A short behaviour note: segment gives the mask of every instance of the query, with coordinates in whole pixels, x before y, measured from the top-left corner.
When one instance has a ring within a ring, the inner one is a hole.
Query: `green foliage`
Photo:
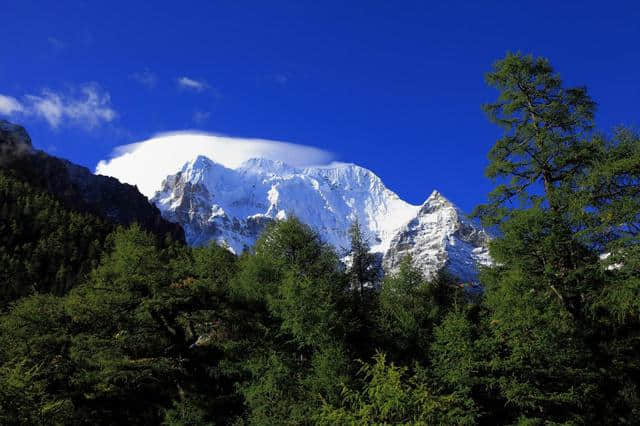
[[[565,422],[584,415],[584,408],[593,404],[596,399],[594,394],[596,378],[588,361],[588,349],[581,338],[580,329],[559,298],[553,292],[537,287],[526,275],[513,271],[501,275],[500,281],[492,284],[495,290],[487,292],[487,305],[490,311],[490,331],[491,347],[489,365],[496,377],[492,379],[509,406],[524,414],[544,413],[547,418]]]
[[[209,285],[222,290],[227,288],[231,280],[237,272],[236,257],[227,249],[212,243],[206,247],[200,248],[194,248],[193,253],[195,274],[203,280],[208,281]]]
[[[313,347],[325,345],[336,339],[341,339],[345,332],[345,305],[347,298],[347,284],[338,257],[311,229],[294,218],[277,223],[265,232],[256,245],[254,254],[243,259],[240,272],[234,283],[234,290],[239,296],[249,300],[263,303],[271,316],[279,322],[281,331],[290,334],[299,345]]]
[[[638,295],[637,267],[640,188],[638,184],[638,137],[628,130],[618,130],[611,139],[599,134],[592,135],[595,104],[588,96],[585,88],[565,88],[547,60],[508,54],[487,76],[487,82],[501,91],[497,103],[485,107],[491,119],[505,128],[505,134],[494,146],[489,156],[488,176],[501,181],[490,195],[490,202],[476,211],[487,223],[499,224],[500,237],[492,241],[490,249],[496,265],[484,272],[482,282],[487,287],[483,304],[485,320],[477,322],[475,348],[482,348],[486,361],[476,369],[486,372],[471,385],[488,411],[501,414],[501,418],[527,423],[543,421],[583,423],[615,418],[618,423],[627,423],[638,413],[638,309],[634,301]],[[514,197],[523,202],[515,209],[508,204]]]
[[[168,426],[182,426],[199,425],[206,426],[216,424],[207,420],[207,414],[205,409],[201,408],[202,402],[189,399],[186,399],[179,402],[174,402],[173,407],[166,412],[164,420],[161,424]]]
[[[505,202],[518,197],[524,204],[540,201],[538,194],[526,191],[534,188],[535,184],[542,184],[547,203],[554,208],[560,208],[561,201],[555,195],[554,190],[565,183],[566,179],[589,165],[592,145],[587,138],[593,127],[595,104],[588,95],[585,87],[564,88],[559,77],[547,59],[508,53],[505,58],[496,62],[492,71],[486,75],[487,83],[501,92],[496,103],[483,106],[489,118],[504,129],[504,136],[496,142],[489,154],[490,163],[486,170],[487,177],[503,180],[490,194],[490,203],[477,209],[477,213],[490,223],[504,217],[508,212]]]
[[[26,368],[26,360],[7,363],[0,366],[0,424],[64,424],[69,420],[73,407],[71,401],[65,399],[57,400],[47,393],[46,381],[41,378],[39,367]]]
[[[186,248],[171,247],[164,249],[155,237],[134,226],[128,230],[120,229],[109,237],[109,244],[112,248],[86,282],[76,287],[66,296],[37,295],[22,299],[0,320],[2,361],[8,363],[27,358],[26,369],[38,366],[39,376],[48,384],[48,393],[57,400],[73,401],[75,420],[85,419],[97,424],[108,423],[146,424],[159,422],[163,413],[162,407],[167,407],[175,400],[178,408],[185,404],[183,393],[215,392],[217,396],[203,404],[207,421],[214,421],[218,414],[227,417],[241,406],[232,392],[233,382],[219,365],[226,343],[217,339],[226,335],[224,306],[213,278],[233,274],[234,263],[212,249],[212,259],[204,252],[198,255],[202,279],[197,276],[180,277],[180,271],[197,269]],[[175,420],[181,410],[177,408],[166,417]]]
[[[401,424],[423,425],[436,424],[474,424],[474,415],[467,405],[469,401],[454,394],[439,395],[433,391],[428,381],[425,381],[420,373],[409,377],[407,368],[387,363],[385,354],[378,354],[373,358],[374,364],[364,363],[358,373],[364,383],[363,390],[357,391],[344,387],[342,404],[338,408],[326,403],[314,419],[317,424],[328,425],[340,424],[349,425],[371,424],[376,425]]]
[[[365,298],[365,288],[370,288],[375,286],[379,280],[380,272],[375,264],[375,256],[371,252],[367,241],[363,234],[358,221],[356,220],[349,229],[349,233],[351,241],[349,257],[351,264],[348,272],[352,288],[359,290],[361,299]]]
[[[250,410],[249,422],[253,424],[283,423],[288,424],[306,423],[313,410],[320,406],[320,396],[335,400],[340,377],[344,375],[348,366],[344,344],[350,320],[348,281],[337,255],[311,229],[294,218],[276,223],[268,229],[255,246],[254,253],[243,257],[240,262],[240,270],[232,285],[232,290],[239,299],[257,306],[265,332],[255,349],[249,353],[245,364],[251,377],[240,389]]]
[[[394,349],[393,353],[398,355],[407,354],[412,356],[417,352],[423,352],[427,350],[431,340],[434,326],[440,322],[448,310],[458,304],[466,303],[460,289],[454,287],[454,280],[443,273],[439,274],[432,282],[428,282],[423,276],[419,269],[412,265],[412,259],[408,257],[401,262],[398,271],[385,277],[383,281],[379,296],[379,311],[378,322],[385,338]]]
[[[0,307],[17,298],[36,292],[52,292],[60,295],[71,288],[97,265],[106,235],[112,230],[111,226],[91,215],[78,213],[66,210],[50,195],[12,177],[10,173],[3,170],[0,173],[0,283]]]
[[[594,305],[596,309],[608,311],[621,323],[638,321],[640,285],[640,137],[637,133],[625,128],[619,128],[610,139],[600,134],[593,140],[598,149],[598,154],[593,166],[579,180],[577,186],[581,189],[573,194],[572,212],[580,240],[606,254],[603,264],[608,270],[606,278],[607,282],[597,296]]]
[[[21,371],[30,371],[34,374],[26,375],[24,386],[33,387],[43,393],[48,393],[47,397],[53,400],[72,400],[71,395],[64,391],[64,383],[73,368],[68,359],[68,350],[71,340],[67,330],[69,319],[65,312],[63,299],[52,295],[36,295],[25,297],[14,303],[9,313],[0,317],[0,362],[5,372],[11,372],[18,364]],[[39,408],[34,407],[33,411],[37,413]],[[36,381],[41,384],[36,385]]]
[[[457,310],[449,313],[434,331],[434,341],[431,349],[434,369],[434,373],[439,377],[443,384],[458,392],[468,394],[474,384],[474,379],[480,367],[482,360],[482,352],[476,345],[476,326],[467,317],[464,311]]]

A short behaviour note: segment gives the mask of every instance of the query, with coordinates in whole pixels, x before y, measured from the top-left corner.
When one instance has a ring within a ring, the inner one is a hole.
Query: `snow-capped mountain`
[[[354,164],[334,163],[328,166],[294,168],[282,162],[259,158],[251,159],[234,169],[227,168],[202,155],[187,163],[178,174],[168,176],[152,200],[166,219],[182,224],[188,242],[193,245],[202,245],[212,240],[225,245],[237,254],[254,244],[260,233],[269,222],[293,215],[319,232],[323,239],[344,254],[350,246],[348,231],[354,220],[358,221],[373,251],[382,255],[386,269],[394,269],[405,255],[409,254],[426,275],[431,276],[443,266],[464,280],[474,280],[476,273],[476,265],[489,263],[487,246],[488,235],[473,223],[465,219],[458,209],[435,190],[422,206],[409,204],[385,187],[380,178],[370,171]]]

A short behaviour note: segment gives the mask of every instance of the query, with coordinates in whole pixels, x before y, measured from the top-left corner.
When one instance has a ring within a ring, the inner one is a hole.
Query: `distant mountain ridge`
[[[272,221],[294,215],[317,231],[324,240],[343,254],[350,248],[348,229],[354,221],[358,221],[374,252],[382,258],[386,270],[394,270],[404,256],[409,255],[426,276],[431,277],[439,270],[445,269],[464,281],[476,281],[478,265],[486,265],[491,262],[488,252],[489,235],[438,192],[434,191],[421,207],[409,204],[390,191],[373,172],[354,164],[335,163],[328,166],[294,168],[282,162],[259,158],[250,159],[235,169],[228,168],[204,156],[199,156],[184,165],[181,171],[166,178],[152,200],[167,220],[182,224],[188,244],[201,245],[213,241],[226,245],[236,254],[253,245],[266,225]]]
[[[146,229],[159,235],[170,235],[177,240],[184,241],[184,232],[179,225],[165,220],[158,209],[132,185],[120,183],[117,179],[93,174],[89,169],[50,155],[33,147],[30,137],[23,127],[0,119],[0,169],[16,177],[52,194],[69,209],[93,214],[115,224],[128,225],[136,222]]]

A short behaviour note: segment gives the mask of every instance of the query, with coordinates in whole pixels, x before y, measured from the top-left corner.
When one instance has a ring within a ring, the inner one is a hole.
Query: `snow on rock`
[[[487,248],[488,236],[473,223],[464,218],[456,207],[435,191],[422,206],[411,205],[386,188],[378,176],[366,169],[354,164],[336,163],[326,166],[295,168],[282,162],[261,158],[250,159],[234,169],[227,168],[202,155],[186,164],[178,174],[168,176],[152,200],[166,219],[182,224],[188,242],[193,245],[203,245],[213,240],[238,254],[255,243],[260,233],[270,221],[284,219],[293,215],[316,230],[326,242],[335,247],[340,254],[345,254],[350,245],[348,231],[354,220],[358,221],[374,252],[383,256],[385,268],[393,270],[404,256],[409,255],[428,277],[443,267],[466,281],[475,279],[478,264],[486,264],[490,261]]]
[[[466,218],[464,214],[454,205],[437,191],[434,191],[420,208],[416,216],[400,229],[393,238],[391,242],[391,248],[385,252],[383,262],[385,269],[392,270],[396,269],[404,257],[410,255],[414,264],[420,268],[427,276],[431,277],[439,270],[444,268],[457,277],[465,281],[477,281],[477,265],[489,265],[491,261],[488,250],[489,235],[483,230]]]

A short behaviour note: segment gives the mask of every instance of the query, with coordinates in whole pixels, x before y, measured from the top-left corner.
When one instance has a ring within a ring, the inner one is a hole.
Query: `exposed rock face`
[[[4,120],[0,120],[0,166],[10,162],[14,159],[22,157],[34,153],[31,140],[27,132],[23,127]]]
[[[488,251],[488,243],[490,239],[487,233],[465,218],[464,214],[438,192],[434,191],[421,207],[416,216],[400,229],[391,241],[390,248],[384,255],[383,265],[387,271],[397,268],[404,257],[411,256],[413,263],[429,276],[441,269],[445,269],[455,276],[465,281],[473,281],[477,279],[477,266],[482,265],[489,265],[491,261]]]
[[[386,188],[378,177],[368,170],[353,164],[335,164],[328,166],[297,169],[281,162],[262,159],[252,159],[235,169],[229,169],[202,156],[184,165],[179,173],[167,177],[152,200],[162,212],[164,217],[183,226],[188,244],[201,245],[213,240],[238,253],[253,245],[268,222],[294,215],[315,229],[326,242],[334,246],[340,254],[345,254],[349,247],[348,229],[354,221],[358,221],[374,252],[383,258],[385,269],[394,270],[404,256],[411,255],[414,262],[429,278],[443,268],[462,279],[470,281],[476,280],[478,264],[490,263],[487,246],[490,237],[474,223],[466,219],[456,207],[435,190],[422,206],[411,205]]]
[[[29,136],[23,127],[0,119],[0,167],[3,171],[11,174],[51,193],[69,208],[79,211],[92,213],[116,224],[128,225],[136,221],[144,228],[160,235],[170,234],[174,239],[184,240],[184,233],[179,225],[165,220],[158,209],[153,205],[133,186],[121,183],[116,178],[94,175],[89,169],[34,149]]]

